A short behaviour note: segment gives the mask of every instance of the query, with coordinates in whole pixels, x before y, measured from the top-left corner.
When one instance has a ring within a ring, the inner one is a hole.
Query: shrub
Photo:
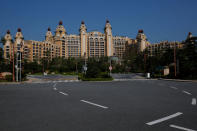
[[[7,81],[11,82],[12,80],[12,75],[6,75],[5,77],[6,81]]]

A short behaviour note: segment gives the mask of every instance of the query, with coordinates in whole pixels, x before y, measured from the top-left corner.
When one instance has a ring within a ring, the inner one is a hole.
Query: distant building
[[[180,42],[174,42],[162,41],[162,42],[154,44],[149,44],[151,45],[147,46],[146,51],[147,49],[148,56],[154,56],[162,53],[166,53],[164,52],[169,49],[174,49],[176,46],[176,50],[177,49],[183,48],[183,44]]]
[[[138,33],[137,37],[136,37],[138,49],[138,52],[142,52],[151,44],[148,42],[143,30],[139,30]]]
[[[112,28],[110,23],[107,19],[104,30],[104,33],[98,32],[99,31],[88,32],[84,21],[82,21],[79,30],[79,35],[74,35],[70,34],[68,35],[66,30],[63,25],[62,20],[57,27],[54,36],[49,27],[48,29],[44,41],[24,40],[22,32],[20,28],[19,28],[13,41],[10,31],[7,31],[5,38],[6,41],[4,47],[4,58],[10,60],[13,53],[13,49],[14,47],[14,52],[21,51],[23,55],[22,54],[23,59],[27,59],[28,61],[32,61],[39,60],[42,58],[50,58],[50,59],[58,57],[68,58],[69,57],[96,57],[109,56],[107,57],[115,56],[120,59],[123,57],[127,45],[134,45],[138,46],[138,51],[143,52],[149,44],[143,32],[143,30],[139,30],[138,34],[136,39],[131,39],[127,37],[117,36],[112,36]]]
[[[186,45],[192,44],[197,45],[197,37],[196,36],[192,36],[192,34],[193,33],[189,32],[187,38],[183,43]]]

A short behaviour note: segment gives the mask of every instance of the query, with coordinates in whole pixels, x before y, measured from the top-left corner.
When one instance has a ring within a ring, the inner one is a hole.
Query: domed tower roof
[[[50,27],[48,27],[48,29],[46,33],[45,40],[49,41],[49,39],[50,41],[53,36],[52,32],[51,31]]]
[[[139,32],[137,33],[143,33],[145,32],[141,29],[137,31]]]
[[[7,30],[7,34],[10,34],[10,30]]]
[[[4,38],[5,38],[6,41],[11,41],[12,40],[12,36],[11,35],[10,30],[7,30],[7,32]]]
[[[85,23],[82,19],[81,24],[85,24]]]
[[[106,23],[109,23],[109,20],[107,18]]]
[[[59,21],[59,25],[57,26],[56,31],[59,31],[66,32],[65,27],[64,29],[63,22],[61,21]]]
[[[66,33],[66,31],[63,25],[63,22],[61,21],[59,21],[59,24],[56,29],[55,36],[62,37],[64,37]]]
[[[81,21],[81,25],[79,31],[87,31],[85,24],[85,22],[83,21]]]
[[[18,39],[23,39],[22,29],[20,28],[18,28],[17,31],[15,38]]]
[[[108,19],[106,20],[105,29],[107,28],[111,28],[112,29],[111,25]]]
[[[190,32],[189,31],[187,38],[188,39],[190,39],[192,37],[192,33]]]
[[[138,33],[136,39],[141,40],[146,40],[146,37],[144,33],[143,29],[141,29],[137,31],[139,32]]]
[[[52,37],[53,36],[51,31],[50,27],[48,27],[48,31],[46,33],[46,37]]]
[[[59,24],[60,25],[64,24],[63,23],[60,19]]]

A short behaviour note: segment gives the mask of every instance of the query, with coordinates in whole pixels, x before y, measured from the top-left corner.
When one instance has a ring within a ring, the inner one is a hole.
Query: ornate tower
[[[189,31],[187,38],[188,39],[190,39],[192,37],[192,33],[190,32]]]
[[[56,29],[55,34],[55,38],[56,40],[60,40],[65,39],[66,33],[66,31],[63,25],[63,22],[61,21],[60,20],[59,24]]]
[[[12,37],[9,30],[8,30],[4,38],[5,39],[4,48],[4,58],[6,59],[10,59],[10,58],[12,54],[13,45],[12,41]]]
[[[82,21],[81,24],[79,31],[80,33],[81,49],[81,56],[83,57],[85,54],[85,57],[88,57],[87,46],[87,31],[84,21]]]
[[[147,39],[145,35],[143,30],[139,30],[136,38],[137,40],[138,52],[143,52],[145,50],[146,46]]]
[[[66,39],[65,41],[66,37],[66,31],[63,25],[63,23],[64,22],[60,21],[58,26],[57,27],[55,32],[54,43],[60,47],[60,52],[59,56],[62,57],[68,57],[67,48],[66,43]]]
[[[51,42],[53,41],[53,37],[50,27],[49,27],[45,37],[45,40]]]
[[[16,51],[21,51],[22,47],[24,44],[24,39],[23,35],[21,31],[22,31],[21,28],[18,28],[17,31],[15,38],[15,44],[14,42],[15,50]]]
[[[112,30],[111,23],[110,25],[109,20],[107,20],[106,23],[104,31],[105,32],[106,46],[105,45],[106,49],[105,48],[106,52],[106,56],[109,56],[107,57],[112,56],[113,56],[114,49],[113,48],[113,43]]]

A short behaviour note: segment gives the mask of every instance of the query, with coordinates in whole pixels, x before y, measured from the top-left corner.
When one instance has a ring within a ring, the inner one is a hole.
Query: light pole
[[[18,82],[18,51],[17,49],[16,60],[16,82]]]
[[[20,72],[19,78],[21,83],[22,80],[21,79],[22,67],[21,66],[22,56],[22,52],[20,50],[19,54],[20,54],[19,60],[20,58],[19,62],[20,66],[19,67],[20,71],[19,74]]]
[[[174,71],[175,74],[174,74],[176,78],[176,41],[174,44],[174,69],[175,73]]]
[[[15,80],[15,69],[14,56],[14,42],[13,44],[13,56],[12,54],[13,66],[12,64],[13,68],[12,66],[13,70],[13,75],[12,73],[13,77],[13,83]]]
[[[112,61],[110,57],[110,77],[111,75],[112,65]]]
[[[144,73],[146,73],[146,54],[144,54]]]
[[[84,54],[85,63],[84,67],[85,75],[86,75],[87,68],[86,61],[86,51]]]

